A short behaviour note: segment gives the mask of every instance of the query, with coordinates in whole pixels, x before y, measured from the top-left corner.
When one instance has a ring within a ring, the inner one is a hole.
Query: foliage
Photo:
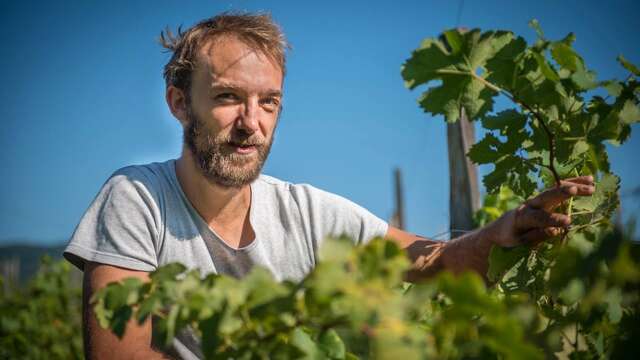
[[[472,120],[479,119],[487,134],[468,151],[469,158],[477,164],[493,164],[493,170],[482,179],[489,193],[483,207],[475,217],[480,226],[495,219],[545,187],[560,185],[562,178],[591,174],[596,180],[596,192],[593,196],[569,201],[562,210],[572,217],[572,227],[555,240],[534,248],[524,245],[513,249],[495,248],[491,251],[488,278],[496,283],[496,290],[506,297],[525,295],[535,302],[537,313],[547,322],[540,334],[562,333],[567,353],[579,358],[587,349],[601,356],[607,355],[608,338],[622,318],[621,302],[634,303],[636,286],[619,288],[609,280],[612,251],[605,249],[611,241],[612,218],[619,201],[618,192],[620,179],[611,173],[605,143],[620,145],[630,137],[632,123],[640,122],[638,68],[619,55],[618,61],[631,74],[624,80],[598,81],[594,72],[587,68],[582,57],[573,49],[574,34],[557,41],[547,40],[535,19],[531,24],[539,38],[530,46],[524,39],[506,31],[446,31],[440,39],[426,39],[403,67],[402,73],[409,88],[432,84],[421,96],[420,104],[425,111],[434,115],[443,115],[448,122],[458,121],[461,107]],[[494,99],[499,96],[510,100],[514,107],[497,112],[493,111]],[[600,314],[608,311],[610,316],[605,320]]]
[[[177,331],[189,324],[204,341],[203,351],[208,358],[316,358],[339,359],[359,357],[420,359],[426,357],[475,355],[485,353],[497,353],[513,358],[519,355],[531,358],[540,358],[540,352],[524,340],[524,330],[518,317],[508,315],[507,304],[489,295],[479,275],[467,274],[457,279],[446,273],[429,283],[415,286],[403,294],[403,273],[408,267],[407,257],[393,242],[377,239],[362,247],[354,247],[351,239],[326,240],[320,264],[300,283],[279,283],[265,270],[256,267],[245,279],[239,280],[222,275],[210,275],[201,281],[197,271],[187,272],[181,265],[175,264],[161,268],[153,274],[151,284],[127,280],[119,284],[111,284],[96,295],[96,313],[102,324],[122,335],[121,325],[133,317],[141,320],[152,314],[159,316],[160,334],[167,344]],[[163,304],[172,304],[167,313]]]
[[[484,183],[489,193],[495,193],[501,185],[506,185],[518,195],[527,198],[534,193],[539,183],[533,176],[538,175],[549,185],[574,174],[589,175],[608,174],[610,170],[604,142],[622,144],[631,134],[630,124],[640,121],[637,69],[620,56],[620,63],[632,72],[625,81],[596,81],[594,72],[587,69],[583,60],[572,47],[575,37],[572,33],[558,41],[547,41],[535,21],[531,24],[538,31],[539,39],[529,47],[523,38],[506,31],[489,31],[484,33],[477,29],[465,33],[454,30],[444,32],[445,41],[427,38],[403,67],[402,74],[409,89],[425,84],[434,84],[421,95],[420,104],[426,112],[436,115],[444,115],[448,122],[458,121],[461,106],[471,119],[480,119],[483,127],[489,131],[485,137],[471,148],[468,155],[477,164],[494,164],[494,170],[484,177]],[[513,101],[514,107],[492,114],[494,99],[498,96],[503,96]],[[613,206],[601,210],[605,216]],[[607,97],[598,95],[607,92]]]
[[[40,269],[35,276],[24,289],[17,289],[13,291],[0,293],[0,359],[83,359],[81,329],[81,290],[73,282],[71,276],[71,265],[64,261],[53,262],[49,257],[43,257]]]
[[[639,314],[640,247],[618,231],[608,234],[605,242],[588,255],[578,255],[570,247],[559,256],[551,276],[549,297],[568,304],[579,293],[586,299],[564,314],[554,314],[552,308],[540,308],[535,299],[522,292],[503,292],[496,288],[487,289],[478,274],[468,273],[455,277],[446,271],[431,280],[405,289],[402,276],[408,265],[405,254],[391,241],[377,239],[362,247],[354,247],[349,239],[327,240],[321,263],[300,283],[277,283],[267,270],[256,268],[242,281],[223,275],[212,274],[201,280],[197,271],[188,272],[179,264],[167,265],[154,272],[150,284],[131,279],[109,285],[94,296],[96,314],[101,324],[121,336],[126,322],[132,318],[142,321],[149,316],[159,317],[158,334],[167,345],[180,330],[190,327],[203,342],[203,351],[207,358],[279,358],[336,359],[370,358],[397,359],[492,357],[540,359],[562,350],[564,336],[569,337],[576,325],[603,334],[595,338],[580,335],[575,346],[583,351],[596,351],[603,356],[627,350],[630,342],[638,339],[637,324]]]
[[[539,37],[532,45],[508,31],[446,31],[441,39],[426,39],[403,66],[402,74],[409,88],[431,84],[419,101],[425,111],[457,122],[462,108],[471,119],[479,119],[488,133],[467,154],[477,164],[493,164],[493,169],[483,180],[489,194],[476,220],[482,226],[546,187],[559,185],[563,178],[580,175],[593,175],[597,183],[595,196],[571,200],[560,209],[573,217],[573,227],[554,240],[535,247],[492,248],[488,275],[492,285],[488,289],[478,275],[468,273],[455,277],[446,271],[423,283],[407,286],[401,281],[408,264],[405,255],[394,243],[378,239],[355,249],[347,239],[326,240],[318,266],[300,283],[276,282],[269,272],[256,268],[242,281],[218,274],[203,278],[175,263],[154,271],[148,284],[132,278],[107,286],[93,297],[99,323],[122,337],[128,319],[158,318],[157,332],[166,346],[179,332],[190,328],[202,341],[206,358],[303,358],[307,359],[398,358],[606,358],[637,357],[635,344],[640,338],[640,245],[630,240],[632,232],[624,232],[611,221],[618,204],[619,178],[610,172],[605,143],[622,144],[629,138],[632,123],[640,121],[638,68],[620,56],[620,64],[631,73],[627,79],[599,81],[572,47],[573,33],[558,41],[546,40],[536,21],[531,22]],[[493,108],[497,95],[509,99],[515,107],[494,113]]]
[[[518,196],[509,188],[505,186],[501,186],[497,192],[493,194],[487,194],[484,198],[484,204],[474,215],[474,219],[477,226],[481,227],[497,219],[505,212],[513,209],[523,203],[524,199]]]

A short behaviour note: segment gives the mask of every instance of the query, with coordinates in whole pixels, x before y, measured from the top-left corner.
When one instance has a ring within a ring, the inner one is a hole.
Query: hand
[[[547,190],[528,200],[516,209],[507,212],[497,220],[489,225],[484,229],[487,238],[497,245],[505,247],[511,247],[523,244],[535,245],[550,238],[561,234],[563,230],[568,228],[571,222],[570,216],[560,213],[553,213],[555,209],[565,201],[574,196],[589,196],[594,193],[595,188],[592,176],[582,176],[561,181],[561,185]]]

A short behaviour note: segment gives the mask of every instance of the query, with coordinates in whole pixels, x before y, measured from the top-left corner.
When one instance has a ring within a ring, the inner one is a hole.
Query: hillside
[[[43,256],[47,255],[55,259],[61,259],[63,251],[65,246],[61,244],[56,246],[45,246],[20,244],[16,241],[14,245],[6,245],[0,246],[0,274],[7,282],[12,283],[17,282],[23,285],[37,271],[40,261]]]

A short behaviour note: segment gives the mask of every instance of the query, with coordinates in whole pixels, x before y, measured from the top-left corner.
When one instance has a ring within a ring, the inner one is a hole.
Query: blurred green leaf
[[[329,329],[320,335],[318,343],[323,353],[330,359],[345,359],[346,351],[344,343],[335,330]]]
[[[635,65],[628,61],[623,55],[618,55],[617,59],[625,69],[629,70],[632,74],[636,76],[640,76],[640,69]]]
[[[487,274],[487,278],[492,282],[496,282],[500,280],[504,274],[520,261],[527,256],[530,250],[530,249],[525,245],[512,248],[505,248],[497,246],[492,246],[489,257],[489,266]]]

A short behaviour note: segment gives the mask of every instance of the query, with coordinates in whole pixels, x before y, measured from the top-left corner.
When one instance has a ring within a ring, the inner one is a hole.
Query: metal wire
[[[424,238],[430,239],[437,240],[441,237],[446,235],[457,234],[465,234],[471,232],[472,230],[452,229],[450,230],[449,230],[442,232],[430,237],[426,237]]]
[[[462,14],[464,6],[464,0],[460,0],[458,8],[458,10],[456,18],[456,23],[455,27],[457,28],[459,27]]]

